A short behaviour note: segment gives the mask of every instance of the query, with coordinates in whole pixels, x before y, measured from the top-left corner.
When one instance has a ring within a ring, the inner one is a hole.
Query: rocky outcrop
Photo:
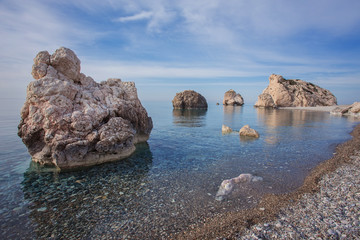
[[[257,131],[249,127],[251,126],[248,125],[246,125],[242,127],[239,132],[239,135],[245,137],[259,138],[260,135],[259,134]]]
[[[222,132],[223,134],[227,134],[233,132],[233,130],[229,127],[225,125],[222,125]]]
[[[276,104],[275,104],[273,99],[271,95],[269,93],[265,92],[266,93],[263,93],[258,96],[258,100],[255,104],[256,107],[269,107],[276,108]]]
[[[352,105],[343,107],[338,107],[331,111],[331,114],[341,116],[347,116],[360,117],[360,102],[354,102]]]
[[[175,109],[207,109],[208,105],[206,99],[200,94],[192,90],[185,90],[185,91],[178,93],[176,93],[176,95],[172,101],[173,107]]]
[[[61,169],[70,169],[98,164],[119,159],[128,156],[134,152],[136,143],[148,140],[152,127],[152,121],[137,96],[137,90],[133,82],[123,82],[119,79],[109,79],[98,84],[90,77],[80,73],[80,61],[72,50],[63,47],[58,49],[51,55],[46,51],[40,52],[35,58],[32,73],[35,80],[28,84],[26,101],[21,111],[21,121],[18,127],[18,133],[27,147],[33,161],[48,165],[54,165]]]
[[[243,173],[245,174],[241,174],[237,177],[230,179],[223,180],[216,194],[216,195],[215,199],[218,201],[222,201],[226,196],[230,194],[236,185],[237,184],[241,183],[245,183],[258,182],[263,180],[263,178],[262,177],[251,175],[253,174]]]
[[[311,83],[296,79],[296,80],[291,79],[287,80],[280,75],[272,74],[269,78],[269,84],[267,88],[259,95],[258,100],[255,104],[256,107],[298,107],[321,106],[332,106],[337,104],[337,99],[331,92],[316,85]]]
[[[244,103],[244,101],[241,95],[240,94],[235,92],[234,90],[230,89],[229,91],[225,92],[223,101],[223,105],[237,105],[242,106]]]

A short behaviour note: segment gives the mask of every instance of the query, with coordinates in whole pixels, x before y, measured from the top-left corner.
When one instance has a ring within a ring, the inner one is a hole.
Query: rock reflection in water
[[[187,127],[202,127],[206,125],[206,117],[207,109],[174,109],[173,112],[173,123],[180,126]]]
[[[314,127],[314,124],[320,123],[325,124],[329,121],[330,115],[326,113],[313,111],[299,110],[276,109],[264,108],[256,108],[258,120],[261,124],[265,126],[265,130],[266,134],[265,140],[266,144],[275,145],[279,143],[282,136],[280,135],[282,134],[279,128],[286,128],[287,130],[292,132],[292,138],[295,139],[304,137],[304,128],[309,128]]]
[[[327,122],[327,119],[329,119],[330,115],[326,113],[322,112],[313,111],[299,110],[275,109],[265,108],[256,108],[257,112],[258,120],[268,127],[287,126],[293,126],[302,125],[308,122]]]
[[[223,108],[223,123],[228,126],[232,128],[241,121],[242,116],[243,108],[242,106],[228,106],[224,105]]]
[[[110,163],[71,173],[43,172],[30,168],[24,174],[24,179],[22,183],[24,196],[28,202],[29,216],[36,226],[35,230],[37,238],[62,238],[66,239],[83,238],[90,238],[93,231],[101,231],[101,224],[105,222],[108,216],[111,216],[124,221],[128,218],[127,213],[133,199],[137,198],[146,193],[146,177],[152,165],[152,154],[147,143],[142,143],[137,145],[137,149],[131,157],[114,163]]]

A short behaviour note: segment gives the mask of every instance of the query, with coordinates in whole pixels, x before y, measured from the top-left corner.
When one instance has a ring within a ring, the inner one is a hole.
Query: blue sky
[[[31,70],[33,59],[39,51],[47,50],[52,54],[60,45],[73,49],[82,62],[81,71],[99,82],[114,77],[120,78],[124,81],[135,81],[141,101],[159,100],[171,101],[175,93],[188,89],[194,89],[206,97],[209,102],[221,101],[226,90],[233,89],[243,96],[246,104],[253,104],[258,96],[267,85],[269,75],[273,73],[280,74],[287,78],[296,78],[311,82],[333,91],[340,105],[360,101],[360,0],[318,0],[314,1],[264,0],[251,1],[233,0],[181,0],[177,1],[151,0],[135,1],[110,0],[64,1],[40,0],[0,0],[0,96],[25,98],[27,84],[32,81]]]

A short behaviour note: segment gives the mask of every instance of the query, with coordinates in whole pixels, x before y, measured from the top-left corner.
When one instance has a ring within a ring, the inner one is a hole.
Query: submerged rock
[[[330,106],[337,105],[337,99],[331,92],[316,85],[311,83],[296,79],[296,80],[291,79],[287,80],[280,75],[272,74],[269,78],[269,84],[267,88],[259,95],[258,100],[255,104],[256,107],[297,107],[320,106]]]
[[[200,94],[192,90],[185,90],[185,91],[178,93],[176,93],[176,95],[172,101],[173,107],[175,109],[201,109],[199,108],[207,109],[208,105],[206,99]]]
[[[241,95],[240,94],[235,92],[234,90],[230,89],[229,91],[225,92],[223,101],[223,105],[237,105],[242,106],[244,103],[244,101]]]
[[[344,116],[342,115],[347,116],[360,117],[360,102],[354,102],[352,105],[344,107],[336,107],[333,111],[332,109],[331,114],[335,115]]]
[[[223,180],[216,194],[216,195],[215,199],[218,201],[222,201],[226,196],[230,194],[236,185],[237,184],[241,183],[245,183],[258,182],[263,180],[263,178],[262,177],[251,175],[253,174],[243,173],[245,174],[241,174],[235,178]]]
[[[48,165],[54,165],[61,169],[69,169],[93,165],[116,160],[130,155],[135,149],[135,143],[148,140],[152,127],[152,121],[137,96],[137,91],[134,82],[123,82],[119,79],[109,79],[98,84],[90,77],[80,73],[80,61],[72,50],[63,47],[58,49],[51,55],[46,51],[42,51],[35,57],[32,72],[35,81],[30,82],[27,89],[26,101],[21,111],[21,121],[18,127],[18,133],[27,147],[33,161]]]
[[[248,125],[246,125],[242,127],[239,132],[239,135],[242,136],[248,137],[259,138],[259,133],[255,130],[249,127],[251,126]]]

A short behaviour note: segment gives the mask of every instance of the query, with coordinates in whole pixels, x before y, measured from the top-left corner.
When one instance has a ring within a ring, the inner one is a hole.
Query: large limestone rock
[[[244,103],[244,101],[241,95],[240,94],[235,92],[234,90],[230,89],[229,91],[225,92],[223,101],[223,105],[237,105],[242,106]]]
[[[61,169],[69,169],[93,165],[116,160],[130,155],[135,149],[135,143],[148,140],[152,127],[152,121],[137,96],[137,91],[134,82],[123,82],[119,79],[109,79],[98,84],[90,77],[80,73],[80,61],[72,50],[62,47],[51,55],[46,51],[40,52],[35,58],[32,73],[35,80],[28,84],[26,101],[21,111],[21,121],[18,127],[18,134],[22,139],[32,157],[33,161],[48,165],[54,165]]]
[[[341,116],[347,116],[360,117],[360,102],[354,102],[352,105],[348,106],[336,107],[333,111],[332,109],[331,114]]]
[[[192,90],[185,90],[185,91],[178,93],[176,93],[176,95],[172,101],[173,107],[175,109],[203,109],[207,109],[208,105],[206,99],[200,94]]]
[[[269,78],[269,84],[267,88],[259,95],[258,100],[255,104],[256,107],[297,107],[320,106],[331,106],[337,104],[337,100],[335,96],[329,91],[311,83],[296,79],[296,80],[291,79],[287,80],[280,75],[272,74]]]

